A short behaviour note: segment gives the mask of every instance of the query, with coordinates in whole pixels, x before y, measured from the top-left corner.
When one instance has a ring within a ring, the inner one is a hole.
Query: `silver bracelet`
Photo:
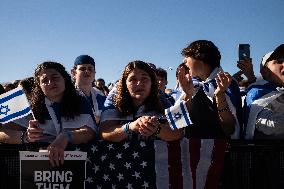
[[[129,123],[124,123],[126,124],[122,125],[121,129],[122,128],[124,133],[126,134],[130,134],[129,126],[131,122],[127,122]]]

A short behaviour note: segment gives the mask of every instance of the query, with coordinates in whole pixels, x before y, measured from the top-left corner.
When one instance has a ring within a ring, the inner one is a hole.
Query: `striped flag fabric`
[[[155,155],[156,177],[156,184],[157,188],[182,189],[204,189],[206,188],[215,189],[219,188],[221,173],[222,175],[225,154],[227,147],[227,139],[196,139],[192,138],[188,139],[185,138],[179,141],[163,142],[165,141],[155,141]]]
[[[189,126],[192,122],[189,116],[189,114],[185,103],[187,102],[183,101],[179,101],[181,102],[177,103],[173,106],[165,110],[165,114],[171,128],[172,129],[178,129]]]
[[[31,113],[31,111],[29,103],[27,98],[24,92],[23,91],[22,87],[18,87],[1,95],[0,96],[0,123],[4,124],[9,122],[23,117]]]

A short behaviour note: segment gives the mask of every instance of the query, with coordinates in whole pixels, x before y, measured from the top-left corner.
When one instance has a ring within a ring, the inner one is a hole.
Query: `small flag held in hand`
[[[31,111],[30,106],[27,98],[24,92],[23,91],[22,87],[18,87],[1,95],[0,96],[0,123],[4,124],[9,122],[23,117],[27,115],[32,112]]]
[[[178,129],[189,126],[192,122],[189,116],[189,114],[187,108],[185,104],[185,101],[180,101],[180,103],[178,103],[171,107],[165,110],[165,112],[166,116],[171,128],[174,130],[174,129]]]

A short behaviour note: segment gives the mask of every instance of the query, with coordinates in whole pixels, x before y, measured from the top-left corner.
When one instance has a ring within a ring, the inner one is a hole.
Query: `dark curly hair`
[[[188,45],[187,47],[182,50],[181,54],[185,57],[189,57],[202,61],[210,66],[212,70],[217,67],[221,67],[220,66],[221,55],[218,49],[213,42],[206,40],[197,40]]]
[[[48,111],[45,104],[45,96],[40,86],[40,76],[43,70],[48,69],[54,69],[62,75],[65,81],[65,89],[64,94],[62,100],[60,104],[60,115],[68,119],[73,119],[75,116],[80,114],[80,107],[81,99],[76,90],[73,84],[70,76],[66,70],[65,70],[64,66],[59,63],[55,62],[43,62],[42,64],[38,65],[35,71],[34,76],[34,83],[33,92],[31,98],[32,110],[36,119],[41,123],[44,123],[45,119],[44,115],[48,112]]]
[[[156,71],[156,75],[162,77],[163,79],[164,77],[167,82],[167,71],[165,69],[161,68],[157,68]]]
[[[128,63],[124,70],[122,75],[117,85],[117,94],[114,98],[114,103],[117,110],[123,114],[121,115],[129,115],[135,113],[136,110],[132,101],[132,99],[126,85],[126,80],[128,76],[133,70],[137,68],[142,70],[148,73],[151,79],[151,89],[150,94],[146,99],[144,103],[146,112],[147,111],[151,110],[155,110],[162,113],[163,111],[162,106],[160,100],[158,96],[158,90],[157,81],[155,73],[151,67],[146,63],[142,61],[138,60]]]
[[[0,86],[0,95],[6,92],[5,89],[1,83]]]

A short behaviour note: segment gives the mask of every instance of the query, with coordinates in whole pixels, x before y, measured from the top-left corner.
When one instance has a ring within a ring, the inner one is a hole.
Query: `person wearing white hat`
[[[249,87],[246,101],[247,105],[246,109],[248,117],[246,127],[246,139],[284,139],[284,44],[280,44],[275,50],[268,53],[263,57],[260,66],[260,72],[264,80],[264,82],[260,84],[256,84]]]
[[[274,83],[279,86],[284,87],[284,44],[279,45],[274,51],[267,53],[262,59],[261,65],[261,69],[260,71],[264,79],[270,82]]]

